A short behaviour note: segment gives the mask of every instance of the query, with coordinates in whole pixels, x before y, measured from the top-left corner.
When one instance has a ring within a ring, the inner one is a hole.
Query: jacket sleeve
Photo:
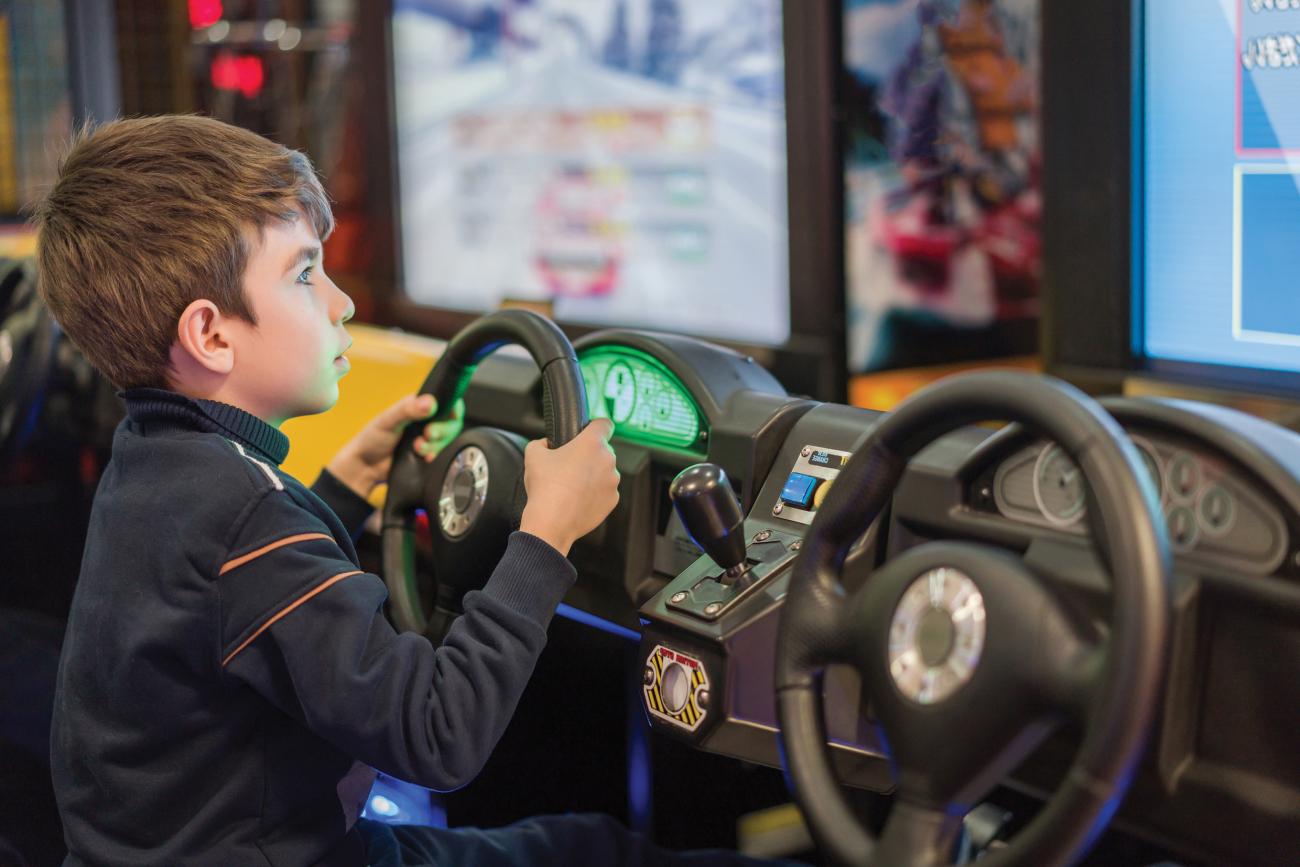
[[[221,612],[220,664],[224,676],[246,685],[352,757],[393,776],[444,792],[465,785],[478,773],[506,727],[544,645],[549,619],[575,577],[573,566],[550,545],[526,533],[516,532],[485,588],[465,595],[464,610],[438,649],[417,633],[396,633],[383,614],[386,590],[381,578],[357,569],[320,521],[282,492],[270,491],[245,517],[216,579]]]
[[[366,500],[341,481],[326,468],[322,468],[316,480],[310,488],[339,518],[353,540],[358,539],[364,527],[364,523],[374,511],[374,507]]]

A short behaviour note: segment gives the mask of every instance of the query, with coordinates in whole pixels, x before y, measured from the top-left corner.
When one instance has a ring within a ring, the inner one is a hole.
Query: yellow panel
[[[29,224],[24,223],[10,226],[0,226],[0,256],[12,258],[23,258],[35,256],[37,241],[37,234],[34,228]]]
[[[985,369],[1012,369],[1038,372],[1042,370],[1041,358],[1036,357],[1009,357],[998,359],[883,371],[877,373],[858,375],[849,378],[849,403],[854,406],[883,411],[888,411],[915,391],[939,379],[957,373]]]
[[[320,470],[355,433],[380,412],[405,395],[414,393],[423,382],[445,344],[441,341],[368,325],[350,324],[347,329],[355,341],[348,354],[352,370],[340,380],[340,398],[335,407],[322,414],[291,419],[282,426],[292,445],[283,469],[307,484],[314,481]],[[382,502],[382,486],[371,500],[377,505]]]

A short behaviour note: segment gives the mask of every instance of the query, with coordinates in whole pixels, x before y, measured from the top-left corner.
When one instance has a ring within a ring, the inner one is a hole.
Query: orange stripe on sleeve
[[[318,539],[333,539],[329,535],[321,533],[305,533],[283,538],[268,544],[254,551],[229,561],[221,567],[218,575],[222,575],[259,557],[283,546],[303,541]]]
[[[303,595],[270,618],[221,662],[223,668],[250,644],[274,624],[311,598],[338,582],[348,577],[363,573],[359,569],[335,575]]]

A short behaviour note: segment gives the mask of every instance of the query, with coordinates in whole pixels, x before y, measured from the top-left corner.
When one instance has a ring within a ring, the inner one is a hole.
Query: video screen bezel
[[[1043,2],[1043,12],[1044,298],[1041,340],[1045,370],[1099,391],[1116,391],[1126,377],[1135,375],[1171,383],[1232,392],[1280,396],[1294,400],[1300,386],[1299,372],[1152,357],[1145,349],[1144,120],[1144,25],[1146,0],[1096,0],[1088,5]]]
[[[782,346],[771,346],[714,338],[704,338],[749,354],[775,374],[791,393],[806,394],[822,400],[843,401],[848,394],[844,325],[843,185],[836,111],[842,50],[839,0],[783,0],[782,13],[785,54],[789,298],[790,336]],[[401,271],[400,208],[391,31],[392,1],[360,5],[359,36],[367,81],[382,82],[382,112],[378,103],[366,119],[368,176],[389,181],[376,184],[367,193],[367,214],[375,261],[369,270],[374,276],[375,317],[380,324],[398,326],[446,339],[482,314],[425,305],[413,301],[404,292]],[[559,321],[571,340],[600,329],[596,326]],[[603,327],[630,327],[614,321]]]

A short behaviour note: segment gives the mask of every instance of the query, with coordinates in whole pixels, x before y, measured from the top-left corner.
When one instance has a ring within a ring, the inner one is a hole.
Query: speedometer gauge
[[[605,399],[607,412],[612,421],[618,424],[624,423],[631,417],[636,401],[636,387],[633,372],[627,364],[620,362],[614,362],[607,371],[602,391]]]
[[[1042,515],[1057,526],[1069,526],[1080,520],[1085,512],[1085,489],[1081,471],[1059,446],[1049,443],[1040,452],[1035,464],[1033,482],[1033,492],[1036,503]]]

